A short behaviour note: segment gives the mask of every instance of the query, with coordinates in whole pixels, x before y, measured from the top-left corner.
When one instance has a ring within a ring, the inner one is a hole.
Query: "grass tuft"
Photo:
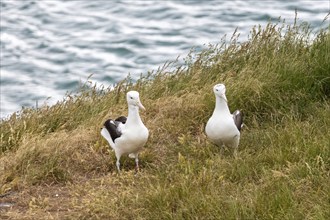
[[[280,219],[329,219],[330,141],[330,72],[329,59],[330,37],[328,29],[318,31],[312,38],[310,26],[305,23],[288,25],[281,21],[263,27],[257,26],[252,29],[248,40],[244,43],[238,40],[239,33],[235,32],[230,39],[223,38],[220,43],[198,53],[192,51],[181,65],[179,61],[165,64],[157,70],[147,73],[135,81],[129,76],[112,89],[104,88],[87,81],[77,93],[67,95],[63,100],[52,106],[44,106],[38,109],[25,109],[0,122],[0,203],[14,204],[11,209],[0,208],[0,217],[18,219],[26,218],[89,219]],[[140,114],[150,132],[149,140],[141,156],[141,173],[134,175],[134,161],[126,157],[122,158],[123,172],[118,176],[115,167],[115,156],[99,133],[103,122],[108,118],[127,114],[125,95],[128,90],[138,90],[146,110]],[[214,108],[213,85],[221,82],[226,84],[230,110],[241,109],[245,116],[245,125],[242,132],[238,159],[234,158],[230,149],[221,149],[208,142],[204,133],[204,127]]]

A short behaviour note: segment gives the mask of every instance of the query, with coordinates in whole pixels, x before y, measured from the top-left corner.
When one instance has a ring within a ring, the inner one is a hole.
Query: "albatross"
[[[123,154],[128,154],[130,158],[135,158],[136,167],[136,171],[140,170],[139,169],[139,162],[138,155],[147,141],[149,134],[148,130],[141,120],[139,113],[139,109],[145,110],[145,109],[140,100],[138,91],[129,91],[126,96],[127,100],[128,108],[128,114],[127,119],[125,116],[121,116],[114,120],[110,119],[106,120],[101,130],[101,134],[108,142],[111,148],[114,150],[116,158],[117,159],[116,164],[118,172],[120,172],[120,159]]]
[[[240,136],[240,132],[243,125],[243,115],[241,111],[237,110],[232,114],[231,114],[228,106],[227,99],[225,94],[226,88],[224,84],[218,84],[213,87],[213,91],[216,98],[216,102],[214,111],[212,115],[208,121],[205,128],[205,132],[208,138],[214,143],[220,147],[224,145],[230,147],[234,149],[234,156],[237,157],[237,149],[239,144]]]

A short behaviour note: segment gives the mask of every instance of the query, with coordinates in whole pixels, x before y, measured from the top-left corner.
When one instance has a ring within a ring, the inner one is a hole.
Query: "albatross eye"
[[[219,91],[217,88],[216,91]]]
[[[130,97],[130,99],[133,99],[133,97]]]

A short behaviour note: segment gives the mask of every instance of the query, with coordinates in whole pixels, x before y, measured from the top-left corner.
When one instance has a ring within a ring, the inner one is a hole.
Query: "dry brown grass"
[[[9,203],[11,208],[0,207],[0,217],[4,219],[277,219],[329,219],[329,170],[330,98],[329,53],[330,38],[328,33],[321,31],[311,44],[307,26],[287,26],[280,24],[270,24],[262,30],[255,27],[249,41],[239,44],[235,34],[230,42],[213,46],[198,54],[192,53],[187,57],[185,67],[170,62],[156,72],[146,74],[134,84],[129,77],[117,85],[114,90],[102,89],[87,82],[78,94],[68,96],[65,100],[53,106],[40,109],[26,109],[1,122],[0,173],[0,204]],[[121,175],[116,174],[114,155],[99,134],[104,119],[128,113],[124,94],[131,89],[138,90],[146,110],[140,114],[150,132],[149,140],[141,156],[141,173],[134,175],[134,161],[122,157],[123,171]],[[223,81],[227,87],[228,98],[231,110],[240,109],[245,113],[245,124],[239,149],[239,157],[235,160],[227,149],[221,150],[207,141],[204,134],[204,126],[214,107],[213,84]]]

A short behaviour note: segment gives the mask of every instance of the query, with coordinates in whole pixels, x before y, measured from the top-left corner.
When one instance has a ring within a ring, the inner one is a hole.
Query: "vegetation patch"
[[[230,39],[223,38],[218,44],[198,53],[193,52],[186,57],[184,65],[178,62],[166,63],[156,71],[147,73],[135,81],[128,77],[110,90],[87,81],[76,94],[68,94],[63,100],[52,106],[45,106],[38,109],[23,109],[0,122],[0,218],[11,219],[238,219],[329,219],[330,145],[330,40],[329,29],[319,31],[311,37],[311,28],[305,23],[288,25],[280,21],[266,26],[253,28],[247,42],[238,42],[238,33],[234,33]],[[141,173],[134,174],[134,161],[126,157],[122,158],[122,172],[119,176],[116,171],[114,154],[99,133],[103,123],[108,118],[127,114],[126,93],[130,90],[137,90],[146,109],[141,116],[150,133],[148,142],[140,157]],[[230,149],[221,149],[207,141],[204,131],[205,124],[213,112],[215,99],[211,88],[218,83],[225,83],[230,110],[241,109],[245,117],[237,159],[233,157]]]

